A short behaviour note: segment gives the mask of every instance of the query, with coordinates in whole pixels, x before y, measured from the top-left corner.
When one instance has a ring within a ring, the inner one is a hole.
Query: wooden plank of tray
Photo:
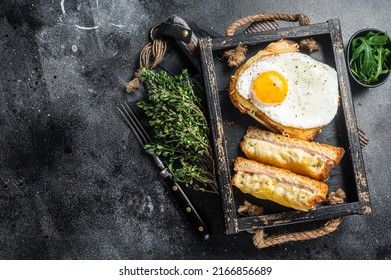
[[[330,20],[329,22],[323,23],[313,24],[305,26],[301,26],[289,28],[283,28],[275,30],[265,31],[261,33],[242,34],[229,37],[213,38],[210,46],[212,50],[216,50],[230,48],[235,47],[240,44],[250,45],[252,44],[256,44],[260,42],[274,41],[285,38],[291,38],[311,36],[326,34],[330,33]]]

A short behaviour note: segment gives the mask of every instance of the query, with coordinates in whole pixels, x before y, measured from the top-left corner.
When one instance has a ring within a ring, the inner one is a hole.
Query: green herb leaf
[[[384,47],[388,42],[388,38],[387,33],[382,34],[373,32],[368,32],[366,35],[358,37],[352,40],[352,45],[351,56],[349,62],[350,67],[353,74],[358,80],[366,84],[370,84],[376,82],[381,74],[385,74],[390,71],[386,64],[387,59],[391,52],[390,50]]]
[[[142,109],[149,119],[149,123],[154,132],[157,143],[151,143],[145,146],[145,149],[152,150],[158,155],[164,157],[167,165],[174,175],[177,180],[184,183],[188,186],[198,190],[206,191],[217,192],[217,184],[215,180],[215,166],[209,141],[209,131],[206,119],[201,104],[201,99],[194,93],[188,72],[185,69],[180,75],[174,76],[169,75],[164,70],[158,73],[151,69],[144,68],[140,74],[143,79],[145,87],[148,93],[147,99],[142,101],[138,102],[137,106]]]

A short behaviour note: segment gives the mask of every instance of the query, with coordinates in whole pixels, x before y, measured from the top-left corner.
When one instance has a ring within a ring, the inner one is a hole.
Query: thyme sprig
[[[213,192],[217,192],[217,187],[215,179],[215,167],[209,140],[209,134],[208,125],[202,109],[201,99],[194,92],[188,72],[185,70],[179,75],[174,76],[168,75],[166,71],[156,72],[154,70],[144,68],[140,74],[143,79],[145,87],[148,93],[146,100],[138,102],[137,106],[142,109],[149,119],[149,124],[153,130],[155,135],[156,141],[145,146],[145,149],[152,150],[158,155],[163,157],[168,167],[173,174],[175,179],[197,190]]]

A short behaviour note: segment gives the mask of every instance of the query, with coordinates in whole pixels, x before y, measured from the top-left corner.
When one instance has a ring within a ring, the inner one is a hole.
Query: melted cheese
[[[299,210],[307,211],[309,208],[313,208],[313,191],[304,187],[298,187],[294,184],[290,184],[278,178],[271,177],[265,174],[252,174],[241,171],[238,171],[235,176],[235,184],[242,192],[250,194],[258,198],[270,200],[282,205]]]
[[[244,143],[243,149],[247,157],[269,165],[285,168],[295,173],[307,176],[316,179],[325,179],[328,175],[329,165],[333,163],[330,160],[319,154],[315,154],[310,152],[305,149],[292,147],[288,147],[263,140],[257,139],[246,139]]]

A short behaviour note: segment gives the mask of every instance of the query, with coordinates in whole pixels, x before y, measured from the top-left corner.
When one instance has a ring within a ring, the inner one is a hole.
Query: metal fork
[[[132,131],[141,146],[143,147],[147,144],[151,142],[151,138],[140,122],[138,120],[127,103],[125,102],[119,107],[117,107],[117,109],[121,114],[123,117],[125,122],[129,127]],[[148,153],[153,157],[160,170],[164,170],[165,166],[163,162],[154,152],[149,150],[144,150]]]
[[[210,232],[194,205],[184,192],[182,188],[174,179],[172,174],[165,165],[163,161],[151,150],[144,150],[153,157],[161,172],[160,173],[166,185],[172,193],[180,207],[180,208],[196,232],[202,239],[207,240],[210,236]],[[142,147],[151,142],[151,138],[145,129],[134,114],[128,104],[125,102],[117,108],[124,120],[136,137],[139,143]]]

